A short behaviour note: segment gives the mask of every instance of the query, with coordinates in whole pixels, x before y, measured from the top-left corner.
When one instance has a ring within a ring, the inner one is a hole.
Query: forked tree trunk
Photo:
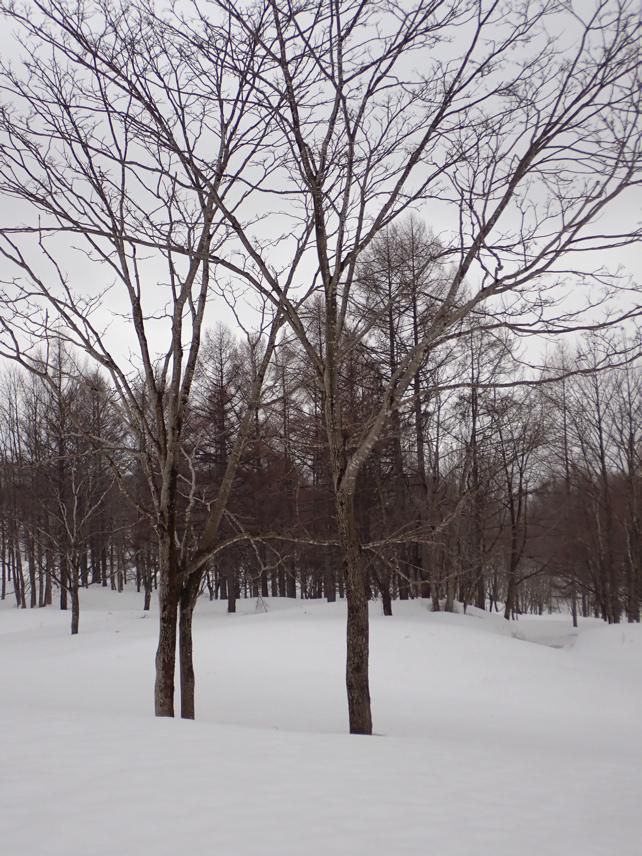
[[[346,683],[348,702],[350,733],[371,735],[372,731],[372,723],[369,684],[369,627],[368,600],[354,511],[352,495],[339,494],[336,499],[338,529],[345,562],[345,571],[347,610],[347,638]]]

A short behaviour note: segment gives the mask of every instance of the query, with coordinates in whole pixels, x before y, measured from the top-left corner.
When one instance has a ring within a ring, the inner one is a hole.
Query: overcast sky
[[[602,221],[605,230],[630,230],[633,224],[639,224],[642,220],[642,190],[638,188],[622,196],[607,218]],[[642,282],[642,256],[639,245],[620,249],[609,253],[604,253],[599,260],[595,260],[595,266],[600,263],[606,265],[613,273],[619,267],[640,286]],[[78,282],[96,277],[95,266],[82,262],[82,255],[75,253],[65,253],[65,262],[73,280]],[[11,29],[3,23],[0,32],[0,51],[4,60],[17,58],[20,53]],[[20,218],[20,206],[13,201],[0,198],[0,226],[16,225]],[[234,317],[225,305],[218,301],[214,311],[210,313],[209,322],[211,326],[219,319],[234,327]],[[118,319],[113,322],[113,335],[122,340],[118,347],[127,349],[127,334],[122,320]],[[126,304],[114,293],[109,299],[110,308],[126,310]],[[430,222],[430,212],[433,208],[425,208],[427,225],[437,231],[436,224]],[[244,312],[244,317],[249,319],[249,315]]]

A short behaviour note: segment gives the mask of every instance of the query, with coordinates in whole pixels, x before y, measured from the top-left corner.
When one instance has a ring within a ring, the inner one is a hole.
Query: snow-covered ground
[[[226,616],[223,603],[199,603],[195,630],[197,722],[155,720],[151,715],[156,619],[142,612],[142,596],[92,589],[82,593],[81,634],[68,636],[69,617],[54,609],[17,611],[8,603],[0,605],[0,848],[3,856],[344,856],[634,856],[642,855],[642,627],[586,621],[573,633],[568,617],[525,618],[509,625],[497,616],[431,614],[423,602],[395,603],[393,618],[382,617],[379,605],[372,604],[372,698],[376,737],[347,736],[343,672],[345,617],[343,604],[279,600],[239,602],[239,615]]]

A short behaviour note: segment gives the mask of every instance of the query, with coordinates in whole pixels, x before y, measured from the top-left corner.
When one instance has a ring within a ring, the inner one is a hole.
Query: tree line
[[[357,479],[355,505],[368,597],[381,599],[384,614],[391,615],[394,599],[430,598],[432,610],[453,610],[456,603],[503,612],[506,618],[561,610],[610,622],[639,621],[642,592],[642,535],[640,527],[640,493],[642,489],[642,376],[636,364],[593,371],[585,366],[600,344],[589,339],[572,359],[562,352],[554,361],[561,379],[524,382],[509,341],[470,333],[450,351],[447,368],[426,361]],[[79,588],[97,584],[118,591],[134,583],[148,610],[159,572],[153,501],[140,467],[139,443],[106,379],[59,348],[46,376],[56,382],[14,370],[4,371],[0,511],[1,597],[13,596],[19,608],[56,604],[72,612],[72,634],[79,631]],[[228,501],[222,532],[223,548],[206,563],[198,595],[227,601],[228,612],[235,612],[238,597],[344,598],[345,584],[318,388],[294,344],[284,339],[278,343]],[[256,361],[256,350],[222,327],[207,335],[184,431],[176,510],[178,538],[195,542],[224,475]],[[341,387],[346,436],[369,420],[373,388],[386,382],[394,352],[403,348],[404,323],[388,319],[346,360]]]

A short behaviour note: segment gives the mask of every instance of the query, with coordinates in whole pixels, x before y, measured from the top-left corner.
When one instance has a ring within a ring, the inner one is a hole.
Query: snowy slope
[[[223,604],[200,603],[195,628],[198,722],[158,721],[150,717],[155,619],[142,613],[140,597],[92,589],[84,593],[80,637],[68,636],[68,617],[55,610],[15,611],[5,604],[0,607],[0,838],[2,856],[121,856],[299,854],[487,856],[641,856],[642,840],[642,634],[639,626],[607,627],[589,620],[573,635],[568,618],[524,619],[509,626],[496,616],[430,614],[423,602],[397,603],[394,618],[384,618],[377,604],[372,605],[372,695],[376,738],[347,736],[343,680],[344,606],[312,602],[268,601],[268,612],[255,612],[256,601],[240,602],[241,615],[227,616]]]

